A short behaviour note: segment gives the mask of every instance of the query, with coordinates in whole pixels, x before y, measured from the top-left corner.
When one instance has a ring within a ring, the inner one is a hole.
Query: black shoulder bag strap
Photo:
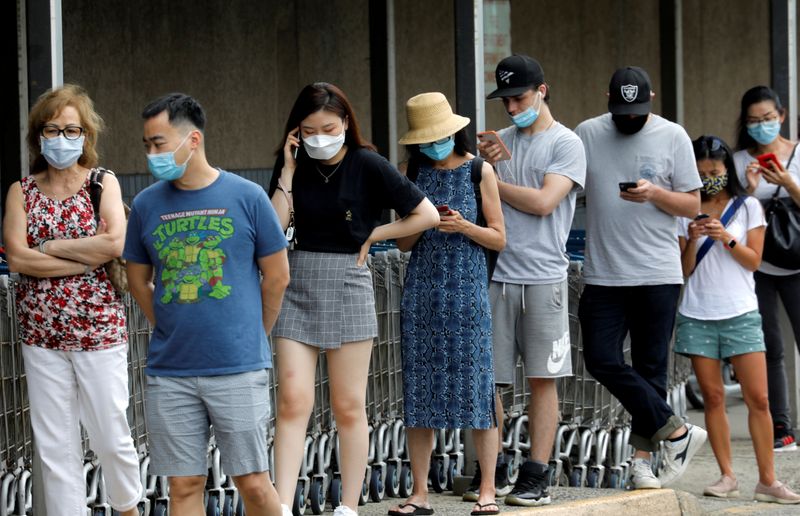
[[[785,167],[784,167],[787,172],[795,155],[797,148],[800,144],[796,144],[793,149],[792,153]],[[775,192],[772,197],[772,201],[777,201],[779,197],[779,193],[782,187],[779,184]]]
[[[89,178],[90,180],[90,197],[94,212],[94,219],[99,225],[100,219],[100,204],[103,187],[102,181],[104,176],[108,171],[101,167],[91,169]]]

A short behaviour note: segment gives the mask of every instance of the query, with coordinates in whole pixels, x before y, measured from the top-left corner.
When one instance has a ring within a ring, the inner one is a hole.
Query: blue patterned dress
[[[495,425],[491,316],[488,292],[486,263],[483,249],[462,234],[428,230],[421,236],[412,253],[405,280],[402,304],[402,336],[404,403],[404,422],[407,427],[422,428],[464,428],[487,429]],[[477,215],[470,161],[453,170],[434,169],[428,165],[421,166],[416,184],[436,206],[446,204],[474,224]]]

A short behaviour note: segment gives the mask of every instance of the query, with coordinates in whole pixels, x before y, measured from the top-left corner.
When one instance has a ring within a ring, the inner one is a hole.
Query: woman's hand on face
[[[458,211],[451,209],[449,212],[440,214],[441,220],[437,230],[447,233],[462,233],[465,231],[469,224],[461,215]]]
[[[296,168],[297,164],[295,157],[296,150],[301,144],[298,134],[299,134],[299,127],[289,132],[284,146],[284,171],[293,173]]]
[[[769,168],[759,167],[759,169],[765,180],[769,183],[787,188],[793,184],[793,179],[780,162],[771,159]]]

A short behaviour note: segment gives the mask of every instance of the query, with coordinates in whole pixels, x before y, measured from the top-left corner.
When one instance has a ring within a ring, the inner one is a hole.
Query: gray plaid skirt
[[[377,336],[377,323],[371,270],[365,265],[361,267],[356,266],[357,254],[328,253],[294,250],[289,252],[289,260],[291,279],[284,296],[280,314],[272,333],[272,337],[282,337],[323,349],[337,349],[344,343],[368,340]]]

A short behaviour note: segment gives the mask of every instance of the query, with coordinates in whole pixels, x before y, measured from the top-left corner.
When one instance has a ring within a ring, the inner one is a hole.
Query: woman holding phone
[[[780,128],[787,114],[777,94],[767,86],[755,86],[743,94],[738,122],[738,142],[734,160],[739,180],[747,186],[747,191],[763,203],[767,201],[777,193],[779,197],[792,199],[796,204],[800,204],[800,156],[795,155],[796,143],[780,135]],[[784,362],[784,345],[779,318],[778,298],[782,302],[790,320],[796,342],[800,347],[800,263],[796,268],[788,269],[763,261],[754,276],[759,309],[762,317],[768,376],[770,409],[774,425],[774,451],[792,451],[797,449],[796,439],[791,423],[787,380]]]
[[[410,156],[408,174],[439,210],[441,221],[437,229],[429,230],[398,239],[399,249],[412,251],[404,286],[401,323],[403,362],[404,412],[414,485],[412,494],[406,502],[388,511],[391,516],[434,514],[428,500],[427,480],[435,428],[472,428],[479,461],[482,471],[494,471],[498,449],[494,400],[491,315],[488,293],[488,271],[483,247],[498,251],[505,246],[505,230],[496,180],[491,166],[484,162],[478,171],[481,205],[477,204],[473,176],[474,156],[467,151],[466,127],[471,120],[454,114],[445,96],[440,93],[423,93],[410,99],[406,106],[409,130],[399,143],[406,145]],[[479,497],[471,515],[498,514],[493,475],[488,475],[481,480]],[[479,211],[483,213],[486,223],[485,227],[476,224]]]
[[[772,424],[767,393],[767,372],[764,341],[752,273],[760,266],[765,230],[763,210],[757,200],[747,195],[735,172],[731,151],[723,141],[713,136],[702,136],[693,142],[697,166],[703,182],[701,193],[701,215],[693,220],[681,219],[679,238],[684,276],[688,278],[677,318],[675,352],[689,356],[704,397],[706,425],[710,442],[721,472],[719,480],[705,488],[704,495],[723,498],[739,497],[739,487],[732,466],[730,437],[721,372],[722,361],[729,358],[736,372],[748,410],[748,421],[759,474],[754,497],[758,501],[792,504],[800,503],[800,496],[775,479]]]
[[[354,111],[342,90],[330,83],[316,82],[303,88],[297,98],[287,120],[269,191],[275,209],[294,247],[289,253],[291,278],[273,334],[277,360],[278,388],[275,458],[275,481],[285,515],[290,514],[304,449],[307,424],[313,408],[316,365],[320,349],[326,349],[332,408],[338,431],[342,485],[342,504],[333,511],[336,516],[355,515],[367,465],[369,438],[365,402],[372,345],[377,329],[371,273],[364,263],[372,242],[416,234],[438,224],[438,213],[421,191],[405,178],[362,137]],[[396,222],[380,225],[381,214],[387,209],[394,209],[400,217]]]

